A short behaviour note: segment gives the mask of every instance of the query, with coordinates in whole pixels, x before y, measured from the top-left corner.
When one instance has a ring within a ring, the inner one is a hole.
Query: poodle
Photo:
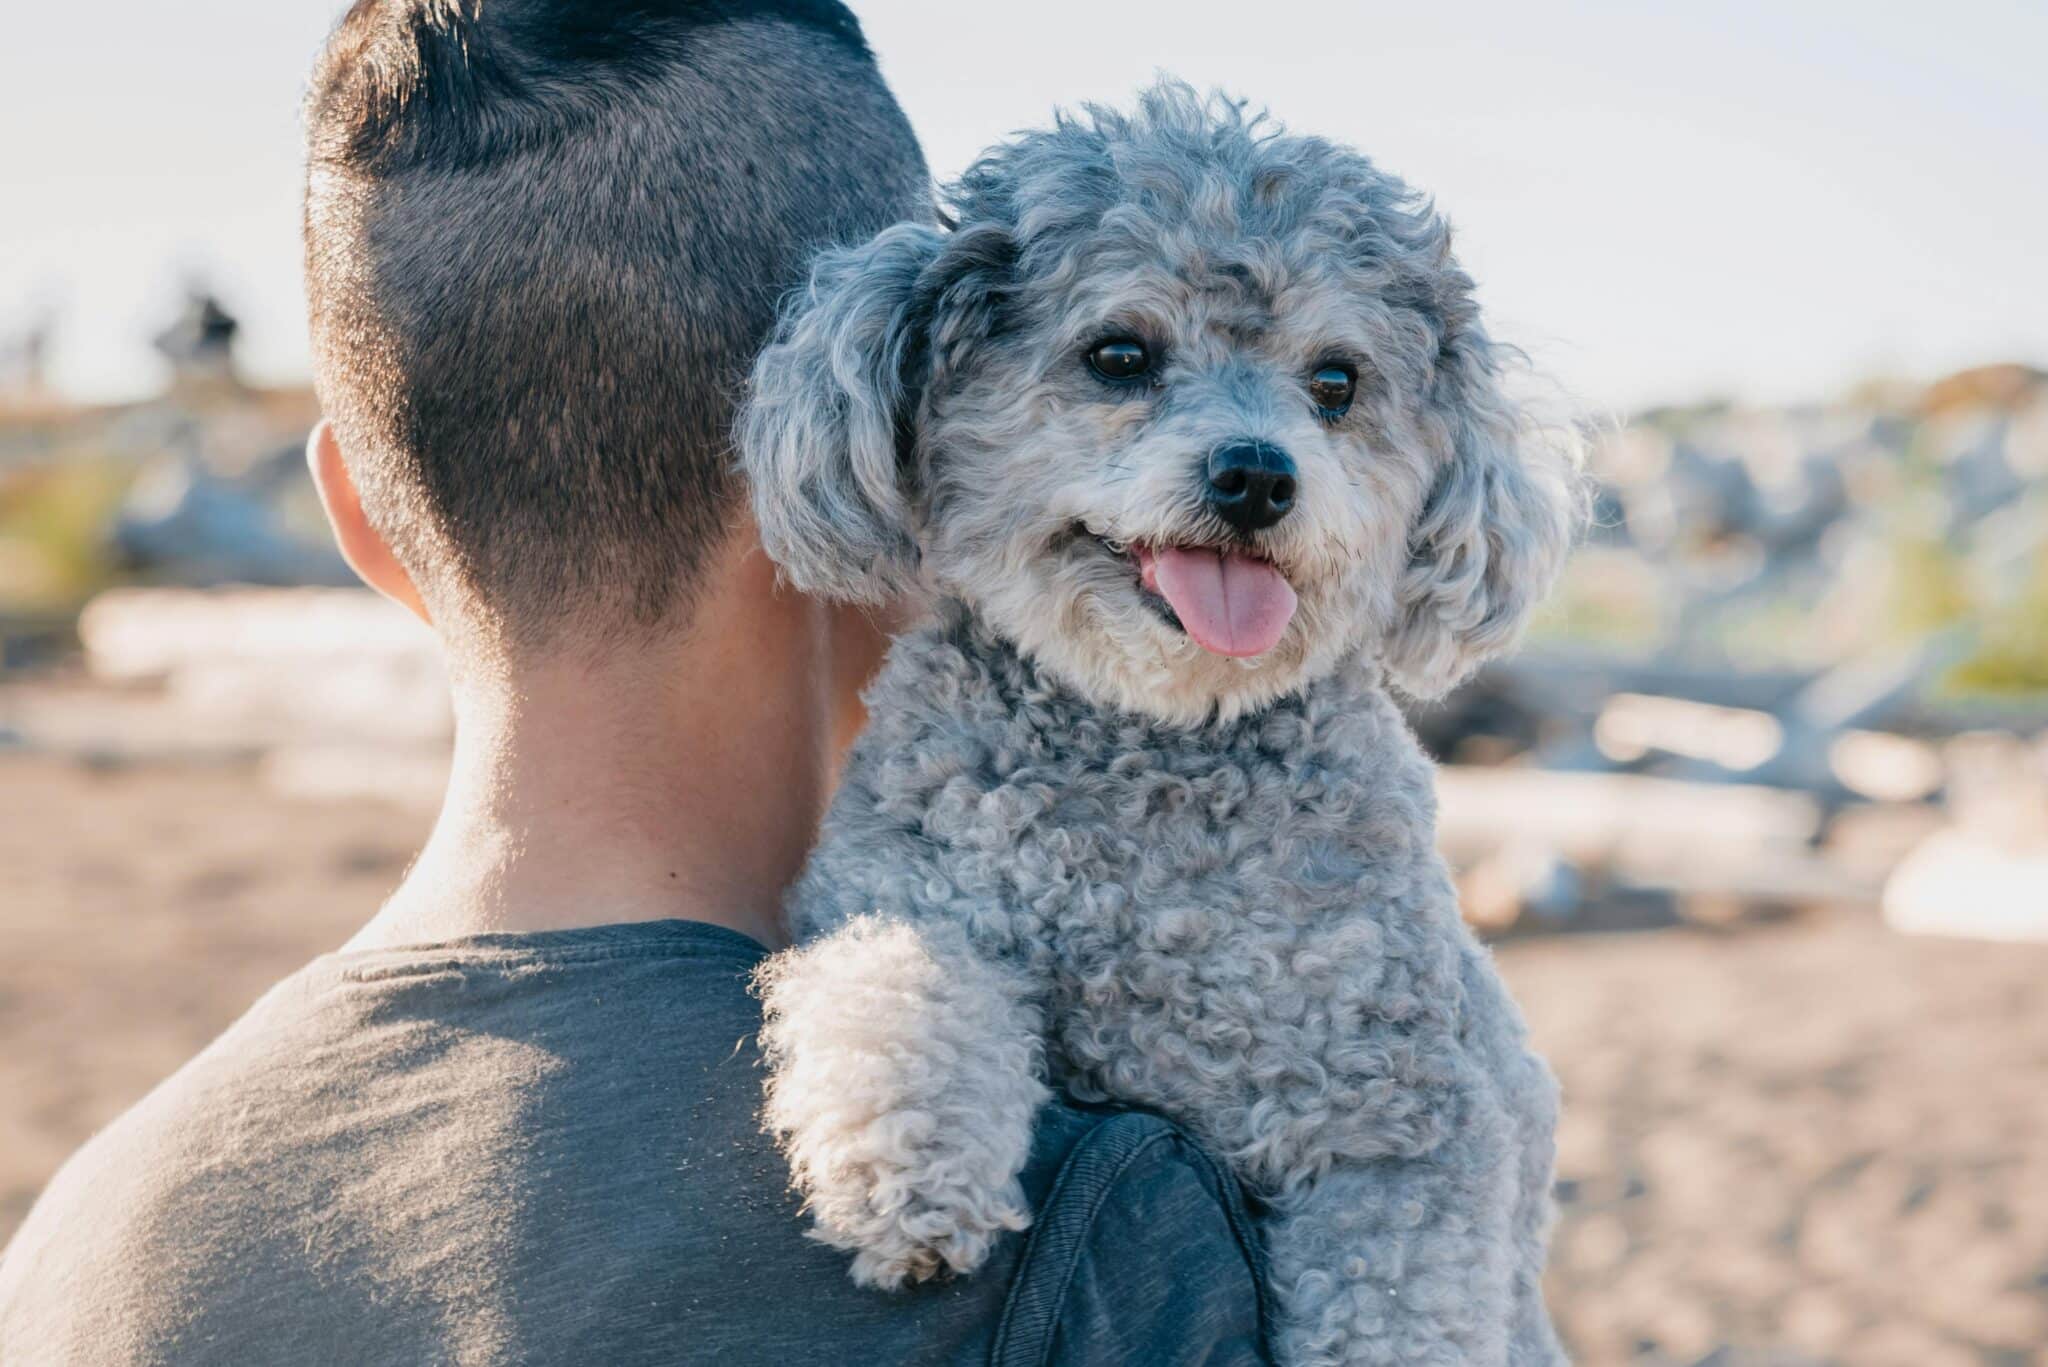
[[[929,620],[897,641],[868,696],[870,718],[788,907],[797,943],[762,970],[767,1127],[778,1137],[821,1240],[853,1254],[852,1276],[880,1288],[977,1268],[1001,1234],[1029,1224],[1018,1182],[1036,1112],[1052,1093],[1151,1109],[1176,1120],[1232,1165],[1255,1198],[1281,1312],[1274,1343],[1289,1364],[1560,1362],[1539,1286],[1549,1215],[1556,1091],[1486,953],[1466,931],[1434,842],[1432,769],[1388,694],[1437,695],[1509,643],[1559,567],[1581,512],[1575,437],[1538,421],[1504,389],[1509,357],[1487,337],[1443,219],[1400,181],[1347,148],[1282,130],[1233,101],[1163,80],[1129,115],[1095,107],[991,150],[950,190],[947,228],[907,223],[823,256],[755,367],[737,439],[764,545],[794,586],[838,601],[925,603]]]

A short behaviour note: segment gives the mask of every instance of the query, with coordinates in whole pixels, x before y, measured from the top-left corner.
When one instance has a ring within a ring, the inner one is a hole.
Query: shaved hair
[[[370,520],[407,568],[439,621],[449,613],[514,648],[655,628],[687,613],[696,581],[742,511],[727,429],[750,361],[771,330],[779,297],[802,279],[814,250],[932,214],[927,167],[849,11],[827,0],[358,0],[340,21],[315,69],[307,102],[306,264],[316,383]]]

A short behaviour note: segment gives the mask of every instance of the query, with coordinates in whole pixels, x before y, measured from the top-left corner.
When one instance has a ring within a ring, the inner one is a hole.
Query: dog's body
[[[1096,709],[969,622],[906,635],[872,693],[872,716],[794,902],[809,950],[782,960],[773,979],[774,1046],[794,1068],[776,1096],[776,1122],[803,1147],[821,1226],[880,1282],[979,1258],[996,1231],[1023,1223],[1013,1183],[1046,1076],[1075,1097],[1149,1107],[1180,1119],[1234,1166],[1273,1213],[1267,1239],[1289,1310],[1289,1360],[1477,1363],[1551,1360],[1537,1279],[1548,1194],[1555,1093],[1484,953],[1464,928],[1432,836],[1431,766],[1371,674],[1352,671],[1237,722],[1190,729]],[[875,1041],[895,1037],[929,1045],[916,1070],[873,1067]],[[827,1206],[847,1164],[857,1177],[850,1204]],[[1016,1042],[1043,1036],[1044,1060]]]
[[[767,546],[799,585],[853,599],[914,585],[931,595],[939,621],[900,640],[869,697],[870,719],[790,907],[801,944],[766,971],[769,1112],[824,1239],[855,1254],[854,1275],[882,1286],[979,1265],[997,1234],[1029,1223],[1015,1182],[1047,1087],[1165,1112],[1230,1161],[1261,1203],[1289,1363],[1549,1363],[1561,1357],[1540,1297],[1556,1094],[1485,954],[1465,931],[1434,841],[1430,768],[1383,687],[1436,690],[1506,643],[1561,557],[1571,521],[1571,478],[1505,401],[1439,220],[1353,153],[1271,133],[1165,86],[1136,121],[1108,115],[1023,139],[969,172],[953,236],[907,227],[822,264],[811,293],[758,366],[742,442]]]

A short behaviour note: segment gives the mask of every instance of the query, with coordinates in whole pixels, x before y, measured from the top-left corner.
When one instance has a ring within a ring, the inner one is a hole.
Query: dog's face
[[[1116,225],[1080,233],[1068,252],[1086,268],[1027,281],[1010,303],[1023,325],[974,348],[947,387],[931,395],[921,430],[930,454],[919,543],[927,576],[1044,664],[1096,696],[1176,719],[1258,705],[1323,672],[1389,624],[1410,538],[1436,470],[1424,436],[1400,400],[1412,378],[1388,376],[1389,321],[1378,297],[1347,282],[1342,266],[1204,224],[1178,253]]]
[[[1440,220],[1362,158],[1318,141],[1259,133],[1229,106],[1165,85],[1133,120],[1103,113],[1019,140],[980,162],[956,189],[959,225],[950,235],[908,224],[821,262],[810,291],[759,363],[740,435],[765,542],[799,587],[846,598],[878,597],[913,585],[955,597],[1046,667],[1095,698],[1178,722],[1252,709],[1308,682],[1360,650],[1377,652],[1411,691],[1437,692],[1508,641],[1553,574],[1570,534],[1572,474],[1499,393],[1494,359]]]

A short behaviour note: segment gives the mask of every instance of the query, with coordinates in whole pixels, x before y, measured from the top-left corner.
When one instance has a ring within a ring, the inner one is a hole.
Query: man
[[[924,164],[849,14],[831,1],[358,0],[317,67],[308,106],[307,267],[323,423],[308,452],[339,543],[364,580],[430,620],[447,645],[459,716],[453,774],[440,822],[403,885],[351,943],[277,986],[216,1043],[81,1151],[52,1184],[0,1262],[0,1360],[9,1364],[171,1362],[1244,1362],[1262,1356],[1258,1256],[1231,1179],[1173,1128],[1151,1117],[1048,1108],[1025,1181],[1037,1218],[977,1276],[891,1295],[854,1287],[843,1256],[805,1238],[781,1161],[758,1132],[757,1008],[745,984],[779,931],[778,899],[801,863],[882,642],[866,621],[778,590],[735,490],[725,435],[738,379],[812,247],[930,212]]]

